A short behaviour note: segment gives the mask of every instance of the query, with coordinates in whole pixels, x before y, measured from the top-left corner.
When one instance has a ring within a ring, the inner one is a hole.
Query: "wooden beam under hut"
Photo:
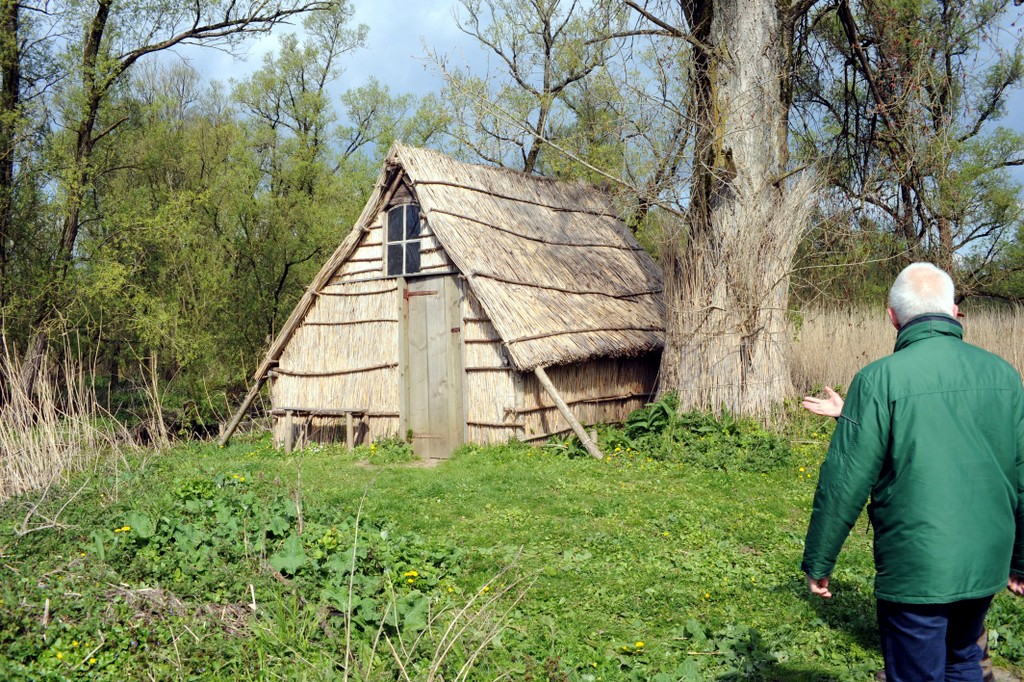
[[[290,453],[294,446],[294,429],[293,418],[298,417],[305,417],[307,421],[303,424],[302,433],[306,431],[312,418],[317,417],[336,418],[341,417],[345,418],[346,438],[346,446],[348,450],[353,450],[355,432],[354,417],[362,418],[368,416],[368,410],[361,408],[318,408],[296,407],[279,407],[272,410],[272,415],[284,417],[284,428],[285,432],[284,447],[286,453]]]

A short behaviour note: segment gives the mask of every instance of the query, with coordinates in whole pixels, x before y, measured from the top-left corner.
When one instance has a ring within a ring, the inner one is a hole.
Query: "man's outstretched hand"
[[[822,388],[828,397],[823,399],[811,396],[806,396],[802,402],[802,406],[813,413],[824,416],[838,418],[841,414],[844,403],[843,398],[829,386]]]

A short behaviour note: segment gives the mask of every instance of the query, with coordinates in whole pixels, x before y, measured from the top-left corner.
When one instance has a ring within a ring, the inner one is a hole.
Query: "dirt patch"
[[[141,622],[161,621],[169,617],[183,617],[190,616],[203,619],[216,621],[225,633],[234,636],[247,636],[249,620],[254,613],[253,603],[212,604],[190,605],[172,593],[161,588],[140,588],[134,589],[120,584],[106,591],[106,596],[111,604],[122,603],[128,606],[134,613],[133,618]]]

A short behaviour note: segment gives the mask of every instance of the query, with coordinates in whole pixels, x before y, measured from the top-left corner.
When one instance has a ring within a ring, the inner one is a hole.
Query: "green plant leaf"
[[[152,537],[154,533],[154,523],[147,515],[134,511],[129,511],[125,516],[125,524],[131,527],[131,532],[138,537],[144,539],[148,539]]]
[[[267,525],[267,530],[274,535],[281,537],[286,533],[290,525],[288,521],[283,516],[277,515],[273,515],[270,519]]]
[[[293,534],[282,545],[281,550],[270,557],[269,564],[282,573],[285,573],[294,575],[302,565],[306,562],[307,558],[301,539],[298,535]]]
[[[427,625],[427,616],[429,604],[429,598],[417,590],[413,590],[399,600],[396,606],[397,611],[401,618],[403,631],[417,632],[424,629]]]

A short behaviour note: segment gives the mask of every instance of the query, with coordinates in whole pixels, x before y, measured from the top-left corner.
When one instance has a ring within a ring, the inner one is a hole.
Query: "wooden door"
[[[401,368],[403,394],[401,419],[403,434],[411,433],[413,449],[423,459],[445,459],[464,439],[461,334],[461,290],[455,277],[449,275],[407,279],[403,291],[402,357]]]

